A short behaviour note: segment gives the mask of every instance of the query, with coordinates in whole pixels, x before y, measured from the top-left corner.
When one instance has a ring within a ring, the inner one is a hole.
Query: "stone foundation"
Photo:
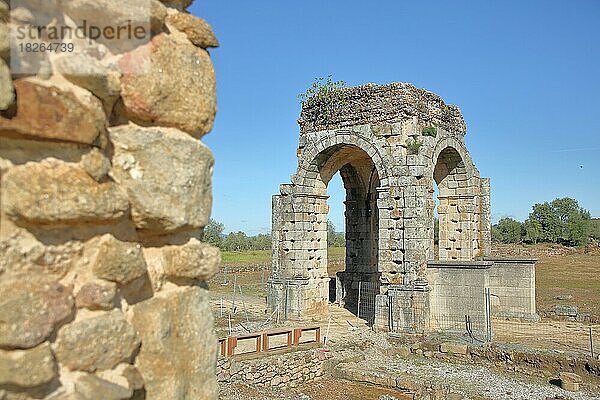
[[[293,387],[319,379],[324,375],[324,365],[329,356],[317,350],[310,350],[306,351],[295,351],[287,353],[274,355],[262,355],[254,357],[244,356],[237,356],[230,358],[220,357],[217,363],[217,379],[220,384],[224,385],[238,383],[244,383],[252,386],[286,388]]]

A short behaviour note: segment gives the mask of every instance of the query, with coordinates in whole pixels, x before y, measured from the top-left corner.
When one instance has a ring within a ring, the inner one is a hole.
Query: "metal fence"
[[[365,320],[369,326],[373,326],[375,321],[376,307],[376,295],[379,295],[380,285],[378,281],[376,282],[359,282],[358,287],[358,298],[357,317]]]
[[[498,318],[492,318],[493,336],[493,342],[508,344],[518,348],[525,348],[549,351],[560,353],[584,356],[599,359],[600,347],[600,324],[587,324],[579,322],[550,320],[542,320],[538,322],[513,320]]]

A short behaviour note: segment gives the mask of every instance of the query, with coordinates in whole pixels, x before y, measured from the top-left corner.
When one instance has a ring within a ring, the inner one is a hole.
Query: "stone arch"
[[[308,286],[315,284],[315,290],[306,303],[303,309],[310,310],[320,309],[331,297],[323,290],[329,280],[327,253],[327,218],[329,208],[327,204],[327,186],[331,178],[339,171],[345,188],[346,246],[345,269],[336,274],[335,283],[336,300],[351,311],[357,314],[358,282],[378,282],[381,274],[379,263],[379,217],[378,198],[382,186],[389,181],[392,161],[378,145],[378,139],[353,132],[324,132],[318,141],[310,142],[302,147],[299,156],[297,173],[292,178],[293,186],[289,194],[278,197],[278,211],[274,213],[274,220],[278,215],[289,216],[289,221],[283,220],[279,243],[274,244],[275,267],[286,275],[309,280]],[[309,210],[299,214],[298,210]],[[308,293],[311,289],[307,288],[303,293]]]
[[[433,219],[435,204],[433,197],[434,190],[433,185],[437,185],[439,190],[438,197],[439,203],[437,207],[439,222],[439,236],[437,257],[441,260],[471,260],[481,254],[481,185],[479,175],[468,152],[461,141],[451,138],[445,138],[438,143],[431,153],[431,161],[428,175],[431,179],[430,196],[432,201],[428,205],[429,222],[433,225]],[[434,258],[435,254],[430,252],[429,258]],[[432,237],[430,249],[434,248]]]
[[[322,135],[318,141],[306,145],[299,156],[297,173],[295,178],[302,184],[306,184],[308,179],[315,178],[314,174],[318,172],[318,158],[329,150],[333,149],[339,146],[353,146],[365,152],[371,159],[377,170],[381,186],[388,186],[391,173],[389,169],[394,163],[392,159],[385,151],[377,146],[375,138],[371,138],[359,133],[351,131],[340,132],[336,131],[332,131]]]

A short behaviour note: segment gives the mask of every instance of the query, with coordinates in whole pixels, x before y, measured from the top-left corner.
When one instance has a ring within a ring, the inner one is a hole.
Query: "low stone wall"
[[[489,271],[492,266],[492,262],[478,261],[437,261],[428,263],[428,278],[430,282],[430,328],[435,331],[443,330],[448,331],[459,330],[464,332],[465,320],[465,314],[470,316],[474,331],[481,335],[485,330],[486,325],[485,321],[486,317],[484,289],[487,285]]]
[[[327,354],[313,349],[302,351],[295,351],[265,356],[264,354],[259,355],[240,355],[228,358],[220,357],[217,363],[217,380],[219,384],[247,383],[253,386],[285,388],[298,386],[300,384],[320,379],[323,375],[325,362],[329,358]]]
[[[486,260],[492,261],[493,265],[488,272],[488,283],[492,297],[491,301],[492,307],[492,315],[506,317],[510,317],[530,319],[537,319],[535,296],[535,259],[509,259],[491,258]]]

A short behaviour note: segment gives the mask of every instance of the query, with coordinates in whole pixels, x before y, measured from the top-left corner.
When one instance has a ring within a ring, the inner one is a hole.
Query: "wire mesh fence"
[[[358,287],[358,298],[357,317],[366,320],[369,326],[373,326],[375,319],[376,295],[379,295],[380,285],[377,280],[376,282],[359,282]]]
[[[547,320],[532,322],[492,318],[493,338],[494,342],[510,344],[522,348],[529,348],[590,357],[598,359],[600,351],[600,324],[587,324],[578,322]]]
[[[600,359],[600,324],[588,324],[580,322],[543,319],[539,321],[530,321],[493,317],[489,317],[487,313],[471,314],[452,314],[422,307],[417,303],[412,304],[404,298],[389,296],[378,296],[380,288],[378,282],[360,282],[357,317],[366,321],[369,326],[373,326],[376,320],[385,322],[391,332],[424,334],[434,332],[448,333],[475,344],[489,341],[524,349],[530,349],[591,357]],[[271,305],[267,304],[268,281],[269,271],[239,272],[225,269],[212,278],[209,283],[217,333],[222,336],[252,332],[281,326],[289,319],[301,319],[303,306],[302,292],[285,286],[279,296],[272,296]]]
[[[270,296],[269,303],[267,298],[269,290],[269,270],[244,271],[240,272],[234,269],[224,268],[209,281],[210,292],[216,331],[219,336],[224,336],[249,333],[281,326],[289,319],[301,319],[304,301],[301,291],[295,290],[292,285],[286,284],[280,292]]]

